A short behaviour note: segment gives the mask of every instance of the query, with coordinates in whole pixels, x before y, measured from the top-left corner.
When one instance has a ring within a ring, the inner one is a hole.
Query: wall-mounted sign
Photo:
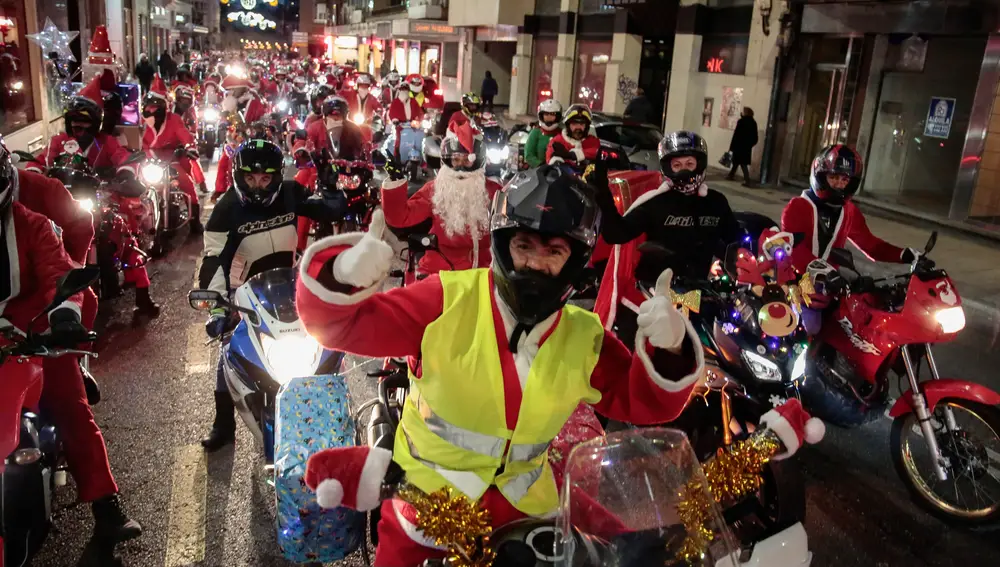
[[[455,34],[455,27],[448,25],[417,21],[410,21],[410,33],[419,34],[417,33],[432,34],[444,34],[448,35]]]
[[[949,138],[955,111],[956,99],[952,98],[936,97],[931,97],[927,116],[925,124],[924,135],[928,137],[941,138]]]
[[[720,113],[719,128],[734,130],[743,110],[743,105],[742,101],[744,88],[740,87],[722,87],[722,103]]]
[[[747,51],[749,40],[749,35],[717,35],[717,36],[703,36],[698,71],[710,73],[729,74],[744,74],[746,67]]]
[[[475,28],[475,41],[481,41],[513,42],[518,40],[518,26],[514,25],[497,25],[495,26],[483,26]]]
[[[358,41],[357,37],[353,36],[337,36],[333,42],[334,46],[341,48],[352,49],[356,49],[358,45]]]

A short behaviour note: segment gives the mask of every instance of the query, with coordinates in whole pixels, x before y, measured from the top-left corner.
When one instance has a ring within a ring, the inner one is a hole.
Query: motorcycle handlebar
[[[339,167],[359,168],[373,170],[374,168],[371,163],[359,160],[353,160],[335,159],[330,162]]]

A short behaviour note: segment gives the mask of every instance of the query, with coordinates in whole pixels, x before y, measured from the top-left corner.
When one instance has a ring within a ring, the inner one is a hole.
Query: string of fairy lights
[[[233,11],[226,14],[226,18],[228,22],[240,25],[244,27],[260,29],[262,31],[274,30],[277,26],[276,22],[268,18],[259,12],[253,11],[260,6],[276,7],[279,0],[220,0],[222,5],[242,8],[242,10]]]

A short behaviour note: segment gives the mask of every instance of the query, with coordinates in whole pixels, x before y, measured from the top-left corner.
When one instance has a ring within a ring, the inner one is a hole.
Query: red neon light
[[[708,60],[706,64],[707,72],[714,73],[722,73],[722,66],[725,60],[717,57],[713,57]]]

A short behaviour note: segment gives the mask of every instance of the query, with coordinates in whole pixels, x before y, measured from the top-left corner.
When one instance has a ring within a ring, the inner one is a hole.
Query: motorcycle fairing
[[[954,398],[973,401],[990,406],[1000,405],[1000,395],[989,388],[980,384],[963,380],[941,378],[943,379],[922,382],[920,388],[926,400],[927,407],[934,408],[941,399]],[[889,417],[894,418],[899,417],[914,411],[912,405],[913,401],[911,391],[907,390],[899,396],[890,410]]]

